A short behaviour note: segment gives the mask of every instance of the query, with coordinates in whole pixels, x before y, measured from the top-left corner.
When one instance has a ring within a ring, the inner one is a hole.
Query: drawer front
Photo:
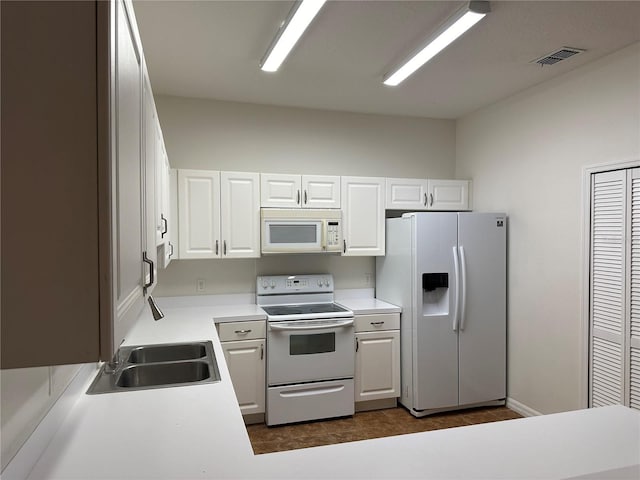
[[[266,422],[268,426],[311,420],[353,415],[355,410],[354,397],[354,379],[341,380],[275,387],[268,387],[267,392],[267,403]]]
[[[391,314],[380,314],[360,315],[356,315],[354,319],[355,328],[355,332],[391,330],[396,330],[400,328],[400,313],[393,313]]]
[[[262,320],[257,321],[235,322],[222,323],[216,324],[219,337],[221,342],[227,341],[248,340],[250,339],[265,338],[266,330],[266,321]]]

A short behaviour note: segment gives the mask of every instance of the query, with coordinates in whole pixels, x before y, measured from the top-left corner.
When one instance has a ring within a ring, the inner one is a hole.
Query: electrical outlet
[[[371,273],[365,273],[365,284],[367,285],[371,285],[372,277]]]
[[[196,292],[204,292],[206,284],[204,279],[197,279],[196,284]]]

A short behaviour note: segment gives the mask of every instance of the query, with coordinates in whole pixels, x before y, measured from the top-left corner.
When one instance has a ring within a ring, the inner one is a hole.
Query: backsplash
[[[255,292],[255,284],[257,275],[329,273],[333,275],[336,289],[350,289],[375,288],[375,257],[344,257],[337,255],[280,255],[266,256],[255,259],[173,260],[168,268],[160,271],[158,284],[154,292],[154,296],[207,295],[246,293]]]

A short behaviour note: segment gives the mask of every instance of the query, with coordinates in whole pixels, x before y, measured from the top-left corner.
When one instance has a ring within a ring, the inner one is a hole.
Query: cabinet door
[[[155,218],[156,236],[156,245],[164,244],[168,239],[166,235],[167,231],[167,214],[165,202],[167,195],[165,191],[165,165],[166,155],[163,137],[159,122],[156,117],[156,122],[154,126],[156,155],[156,214]]]
[[[302,204],[303,208],[340,208],[340,201],[341,197],[340,186],[340,176],[320,176],[302,175]]]
[[[264,359],[265,351],[265,339],[225,342],[221,343],[227,365],[242,414],[265,413],[265,363]]]
[[[428,208],[431,210],[440,210],[461,211],[469,209],[469,193],[470,181],[466,180],[438,180],[428,179]]]
[[[355,256],[370,256],[385,255],[385,214],[384,201],[385,179],[376,177],[342,177],[341,181],[342,187],[342,210],[344,243],[343,254]]]
[[[386,178],[386,209],[407,210],[427,210],[428,198],[427,189],[428,187],[426,179]]]
[[[171,231],[176,229],[175,223],[175,218],[172,214],[171,205],[171,185],[170,168],[167,157],[165,152],[162,164],[162,194],[163,214],[165,219],[164,232],[161,236],[163,240],[163,249],[162,249],[164,257],[162,263],[162,268],[166,268],[170,262],[173,250],[173,246],[171,242]]]
[[[301,175],[275,174],[266,174],[264,173],[260,175],[260,206],[265,207],[290,208],[297,208],[301,206],[302,195],[301,188]]]
[[[147,293],[151,293],[156,284],[158,263],[156,244],[156,224],[155,220],[158,191],[157,184],[156,135],[156,125],[157,121],[154,102],[147,74],[145,69],[143,84],[143,96],[144,100],[143,109],[144,121],[143,125],[144,153],[144,218],[143,222],[144,250],[148,259],[153,262],[154,276],[154,282],[147,289]],[[149,267],[145,272],[145,284],[151,283],[151,272]]]
[[[219,258],[221,254],[220,235],[220,175],[218,171],[200,170],[181,170],[178,173],[179,217],[179,237],[180,259]]]
[[[170,169],[169,174],[169,181],[170,185],[169,188],[170,212],[171,223],[169,227],[169,233],[170,239],[169,244],[170,246],[168,254],[171,260],[179,259],[179,246],[178,205],[178,174],[176,169]]]
[[[389,330],[387,331],[360,333],[356,335],[356,345],[355,396],[355,402],[361,401],[400,397],[400,352],[399,348],[400,336],[399,330]]]
[[[117,28],[116,47],[116,70],[114,86],[114,112],[113,118],[115,133],[112,143],[115,154],[112,167],[113,191],[112,217],[113,233],[113,291],[114,313],[113,337],[116,348],[136,319],[143,305],[143,269],[142,256],[144,240],[142,223],[144,218],[143,203],[143,163],[141,155],[141,133],[142,79],[141,52],[135,34],[135,25],[131,25],[130,14],[122,1],[115,2]]]
[[[260,256],[260,225],[259,174],[242,172],[221,172],[221,210],[222,256],[232,258],[251,258]]]

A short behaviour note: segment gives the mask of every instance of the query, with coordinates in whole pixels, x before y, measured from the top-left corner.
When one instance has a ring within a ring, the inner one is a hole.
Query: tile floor
[[[519,418],[522,416],[505,407],[495,407],[479,408],[438,414],[416,419],[403,407],[358,413],[352,417],[271,427],[262,424],[246,426],[255,454],[260,454],[368,439],[483,423]]]

